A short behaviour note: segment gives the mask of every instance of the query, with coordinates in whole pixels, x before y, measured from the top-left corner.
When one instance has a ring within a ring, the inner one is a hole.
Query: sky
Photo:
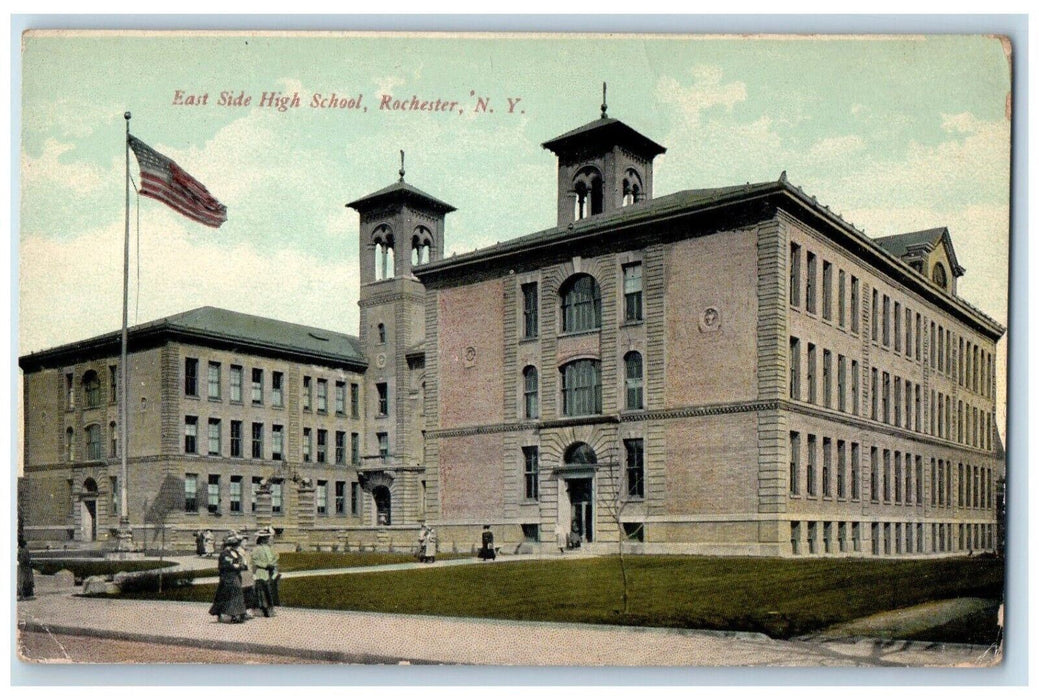
[[[999,39],[977,36],[913,36],[858,38],[369,36],[30,34],[23,41],[18,353],[26,353],[120,328],[124,212],[124,111],[132,111],[131,132],[196,177],[228,208],[228,220],[218,231],[195,223],[150,199],[132,200],[130,323],[143,322],[207,304],[357,334],[358,218],[344,204],[396,181],[403,148],[407,182],[459,208],[446,219],[446,253],[465,252],[555,225],[556,160],[539,144],[599,116],[603,81],[608,82],[608,112],[669,149],[655,164],[654,193],[774,180],[786,169],[789,180],[873,237],[948,225],[965,276],[959,280],[959,295],[1005,325],[1007,317],[1010,143],[1008,58]],[[381,110],[382,96],[459,103],[449,112]],[[301,106],[283,110],[259,105],[263,92],[300,96]],[[361,109],[310,107],[316,94],[358,99]],[[221,92],[252,97],[248,106],[219,105]],[[488,111],[475,110],[479,97],[487,99]]]

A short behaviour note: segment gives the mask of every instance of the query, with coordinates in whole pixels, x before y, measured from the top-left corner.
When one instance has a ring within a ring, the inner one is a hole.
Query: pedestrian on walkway
[[[426,563],[433,563],[435,560],[437,549],[437,534],[434,528],[430,527],[426,529],[426,536],[423,545],[423,558]]]
[[[238,623],[244,622],[246,618],[246,610],[242,588],[242,572],[247,566],[237,548],[241,541],[240,536],[233,532],[224,540],[224,546],[219,558],[218,564],[219,580],[214,602],[209,610],[209,614],[217,616],[217,622],[221,621],[221,616],[228,616],[231,622]]]
[[[215,554],[215,539],[212,530],[206,529],[203,534],[203,556],[209,557]]]
[[[274,533],[272,528],[268,527],[257,532],[256,539],[256,546],[252,554],[251,564],[255,578],[255,586],[257,606],[263,613],[265,617],[270,617],[275,615],[274,608],[278,603],[276,592],[278,580],[280,573],[277,569],[279,556],[271,546]]]
[[[201,557],[206,555],[205,546],[205,541],[204,532],[201,530],[196,530],[193,534],[195,541],[196,554]]]
[[[561,554],[563,554],[567,548],[567,535],[565,529],[561,524],[557,524],[555,531],[556,544]]]
[[[496,556],[494,544],[494,537],[489,525],[485,525],[481,537],[481,548],[478,555],[481,560],[494,560]]]
[[[258,608],[258,604],[255,587],[255,577],[251,566],[250,555],[246,547],[246,537],[235,533],[240,540],[236,548],[246,567],[241,571],[243,598],[247,611],[254,611]]]
[[[32,567],[32,558],[27,546],[26,540],[22,536],[18,536],[17,564],[17,600],[30,600],[34,598],[34,575]]]

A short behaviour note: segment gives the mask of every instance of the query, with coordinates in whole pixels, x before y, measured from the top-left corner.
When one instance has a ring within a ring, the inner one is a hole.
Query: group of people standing
[[[417,557],[420,563],[434,563],[437,550],[437,535],[434,529],[423,524],[419,534],[419,540],[417,552]]]
[[[225,615],[233,623],[241,623],[250,617],[248,610],[259,610],[266,618],[274,615],[274,607],[279,605],[278,584],[281,575],[278,569],[278,553],[270,546],[275,532],[269,527],[257,531],[255,547],[250,555],[244,547],[244,537],[233,531],[225,538],[218,562],[219,581],[214,602],[209,611],[209,615],[215,615],[220,622]]]
[[[212,556],[215,552],[215,537],[210,529],[195,531],[197,532],[193,533],[195,538],[196,552],[197,556],[207,557]]]

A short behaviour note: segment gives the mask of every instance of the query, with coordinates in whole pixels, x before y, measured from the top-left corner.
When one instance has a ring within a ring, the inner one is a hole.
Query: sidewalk
[[[614,666],[984,666],[994,662],[991,652],[979,647],[897,642],[811,640],[805,641],[772,640],[763,635],[595,625],[525,622],[284,608],[273,618],[257,618],[238,625],[216,622],[207,614],[208,604],[77,597],[67,592],[41,592],[37,599],[17,603],[18,629],[278,655],[293,659],[321,660],[346,663],[386,663],[551,666],[561,665]]]

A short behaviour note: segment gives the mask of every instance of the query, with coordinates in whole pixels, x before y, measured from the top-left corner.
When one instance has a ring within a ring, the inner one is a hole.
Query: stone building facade
[[[772,182],[653,195],[653,163],[666,149],[622,122],[605,116],[543,144],[558,157],[557,226],[471,253],[445,257],[445,218],[453,207],[401,181],[348,204],[360,214],[359,337],[262,320],[264,330],[219,341],[167,318],[164,332],[144,327],[132,351],[132,492],[157,493],[168,475],[203,499],[214,482],[219,514],[185,508],[173,516],[181,532],[239,521],[246,527],[272,522],[288,539],[317,545],[361,542],[383,548],[410,543],[421,522],[435,524],[445,547],[467,550],[487,524],[507,549],[550,550],[571,530],[588,549],[784,556],[914,556],[985,551],[995,548],[998,496],[1006,469],[996,433],[995,345],[1005,329],[955,295],[963,271],[944,227],[872,240],[781,176]],[[116,524],[106,505],[118,463],[92,452],[90,426],[111,427],[116,405],[83,403],[87,372],[107,377],[118,348],[110,336],[24,357],[26,431],[24,504],[31,504],[28,533],[47,540],[103,538]],[[285,405],[206,399],[206,373],[211,364],[262,372],[264,397],[280,372]],[[266,445],[257,460],[229,454],[231,423],[284,429],[284,453],[277,460]],[[184,443],[193,417],[203,446],[214,419],[222,442],[218,454],[188,452]],[[278,514],[263,487],[252,511],[252,483],[280,485]],[[184,381],[196,359],[201,398],[187,395]],[[144,505],[137,500],[130,521],[145,524]],[[340,433],[348,442],[345,464],[336,458]],[[237,482],[239,510],[223,507]],[[338,386],[345,386],[347,410],[339,411]],[[337,350],[314,354],[321,337]],[[319,381],[329,405],[317,410]],[[181,316],[230,314],[210,308]]]

